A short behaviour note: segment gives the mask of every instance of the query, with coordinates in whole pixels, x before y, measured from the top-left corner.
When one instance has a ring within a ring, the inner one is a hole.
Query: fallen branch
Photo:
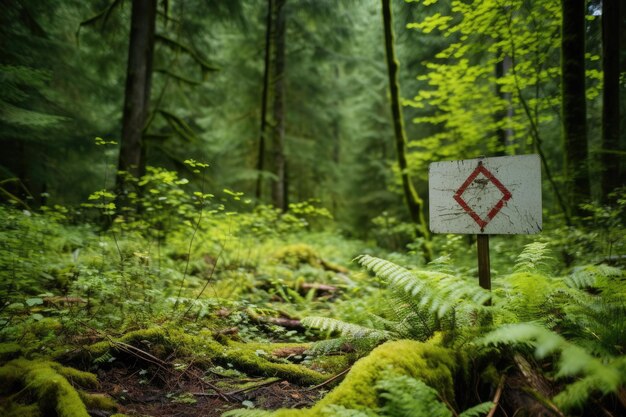
[[[262,316],[256,313],[252,309],[247,309],[246,311],[252,321],[259,324],[271,324],[281,326],[289,329],[298,330],[304,330],[304,327],[299,319],[293,319],[289,318],[277,317]]]
[[[225,393],[223,394],[230,397],[231,396],[245,392],[253,391],[276,383],[283,380],[279,378],[272,378],[268,380],[256,385],[243,388]],[[190,393],[195,396],[209,396],[213,397],[218,395],[215,393],[194,392]]]
[[[347,374],[351,369],[351,367],[348,367],[348,368],[335,375],[334,376],[319,384],[314,386],[307,389],[307,391],[315,390],[320,388],[326,385],[331,383]]]
[[[515,363],[528,384],[529,386],[524,390],[538,401],[542,405],[556,414],[561,417],[565,417],[565,414],[552,402],[548,399],[550,396],[548,385],[542,375],[536,372],[527,360],[519,354],[515,354],[513,358]]]
[[[498,407],[500,398],[503,390],[506,377],[505,375],[502,375],[499,382],[496,392],[492,401],[493,405],[491,409],[487,415],[487,417],[493,417]]]
[[[334,293],[334,292],[338,291],[339,288],[335,286],[325,284],[317,283],[303,283],[299,285],[299,289],[306,293],[307,292],[312,289],[317,291],[318,292]]]

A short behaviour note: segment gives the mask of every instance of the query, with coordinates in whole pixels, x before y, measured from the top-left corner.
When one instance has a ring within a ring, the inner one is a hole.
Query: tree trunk
[[[136,177],[141,176],[142,158],[142,136],[148,112],[150,94],[156,18],[157,0],[132,0],[130,40],[129,45],[124,104],[121,145],[118,164],[118,170],[127,172]],[[124,191],[125,186],[123,178],[118,175],[117,182],[118,190]]]
[[[271,36],[272,30],[273,0],[267,0],[268,4],[268,8],[266,20],[265,49],[264,60],[264,70],[262,94],[260,132],[258,153],[257,168],[258,173],[255,196],[258,201],[262,199],[263,175],[265,152],[265,140],[267,128],[267,106],[269,89],[271,54]]]
[[[385,42],[386,58],[388,69],[389,85],[391,100],[391,109],[395,134],[395,139],[398,163],[399,165],[405,198],[411,219],[415,226],[416,237],[424,238],[422,250],[425,259],[428,263],[432,258],[432,254],[430,246],[427,242],[430,238],[423,212],[423,200],[420,199],[412,183],[408,169],[406,157],[407,140],[403,124],[403,118],[400,103],[399,83],[398,78],[399,63],[395,55],[394,44],[393,23],[391,5],[391,0],[382,0],[382,6]]]
[[[272,189],[272,199],[275,206],[283,211],[286,211],[286,174],[284,148],[285,144],[285,113],[284,109],[285,91],[285,47],[286,23],[285,8],[286,0],[276,0],[276,6],[274,24],[275,47],[274,56],[274,76],[273,131],[273,157],[275,178]]]
[[[626,30],[623,29],[626,27],[626,6],[623,2],[619,2],[619,18],[620,30],[616,31],[619,38],[619,63],[620,73],[626,73]],[[626,152],[626,83],[620,83],[620,121],[619,144],[619,152]],[[619,167],[621,171],[617,178],[624,178],[626,175],[626,164],[621,162]],[[623,155],[620,161],[623,161]]]
[[[562,55],[561,59],[562,73],[562,111],[564,146],[564,168],[569,210],[575,217],[583,214],[580,205],[591,198],[588,164],[588,153],[586,111],[585,82],[585,0],[562,0]]]
[[[502,85],[496,82],[496,96],[507,103],[505,108],[495,114],[495,120],[499,123],[504,123],[508,120],[511,120],[513,116],[513,108],[511,102],[511,94],[502,91]],[[498,141],[496,154],[501,156],[506,155],[506,150],[512,145],[513,133],[511,129],[503,126],[499,126],[496,133],[497,135]],[[496,80],[504,77],[508,72],[512,65],[510,56],[504,56],[501,61],[497,62],[495,65],[495,72]]]
[[[620,71],[620,34],[620,8],[626,7],[617,0],[604,0],[602,7],[602,59],[604,79],[602,121],[602,166],[604,170],[602,180],[602,199],[605,203],[609,202],[608,194],[621,185],[620,177],[619,156],[616,152],[619,148],[620,126],[620,87],[619,83]]]

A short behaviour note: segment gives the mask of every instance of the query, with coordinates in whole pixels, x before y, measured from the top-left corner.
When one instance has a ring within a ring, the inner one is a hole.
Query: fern
[[[602,361],[590,354],[581,347],[569,342],[559,335],[538,325],[530,323],[521,323],[502,327],[486,335],[480,342],[485,345],[492,344],[503,344],[510,345],[525,344],[534,346],[537,358],[544,358],[550,355],[559,355],[559,360],[556,366],[556,378],[566,378],[579,377],[577,381],[569,385],[553,399],[556,405],[567,410],[582,406],[593,393],[598,392],[605,394],[617,392],[626,381],[626,357],[622,356],[608,360]]]
[[[570,287],[580,289],[593,289],[604,286],[607,280],[623,277],[623,272],[621,269],[605,265],[587,265],[581,267],[575,268],[572,274],[565,279],[565,283]]]
[[[445,329],[454,334],[457,327],[474,324],[480,311],[487,311],[484,305],[490,298],[490,293],[473,283],[466,281],[459,277],[440,272],[426,271],[410,271],[392,262],[366,255],[356,258],[359,263],[389,284],[392,300],[389,304],[389,313],[386,318],[370,314],[370,326],[354,324],[330,318],[316,317],[308,317],[302,320],[303,325],[331,333],[340,333],[340,338],[317,343],[309,352],[314,353],[325,353],[339,349],[346,341],[354,344],[356,348],[370,349],[385,340],[404,338],[424,340],[432,336],[435,331]]]
[[[570,303],[563,308],[566,314],[563,324],[564,332],[582,346],[595,354],[603,356],[619,355],[626,353],[626,303],[620,297],[601,297],[588,295],[583,293],[577,296],[570,297]]]
[[[439,318],[443,317],[453,309],[459,307],[470,310],[482,310],[483,306],[491,297],[490,293],[477,285],[456,276],[440,272],[430,271],[410,271],[394,263],[378,258],[367,255],[361,255],[355,259],[361,265],[387,282],[393,287],[420,299],[419,306]]]
[[[330,318],[318,317],[307,317],[302,320],[302,324],[307,327],[314,328],[331,333],[338,332],[343,336],[347,336],[353,338],[371,338],[381,340],[386,340],[392,338],[392,333],[385,331],[358,325]]]
[[[490,401],[481,403],[466,410],[459,414],[459,417],[478,417],[483,415],[489,413],[492,408],[494,407],[494,403]]]
[[[115,360],[115,357],[108,351],[105,352],[105,353],[99,356],[93,360],[94,365],[95,364],[100,364],[107,363],[111,362]]]
[[[550,252],[547,243],[534,242],[525,245],[524,249],[521,254],[517,257],[514,270],[518,272],[549,272],[552,267],[554,261],[553,257],[549,255]]]
[[[397,417],[451,417],[452,413],[438,398],[438,392],[420,380],[404,375],[393,375],[379,381],[376,385],[377,390],[381,391],[380,398],[383,398],[384,404],[381,409],[383,415]]]

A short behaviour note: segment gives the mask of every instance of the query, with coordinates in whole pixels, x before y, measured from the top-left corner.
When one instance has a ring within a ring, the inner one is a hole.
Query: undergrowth
[[[372,244],[345,239],[336,231],[328,212],[311,204],[294,204],[286,215],[268,206],[255,206],[232,189],[212,194],[190,187],[182,177],[161,169],[149,169],[145,177],[135,181],[136,193],[127,195],[128,206],[117,217],[115,195],[101,189],[81,208],[48,207],[36,213],[0,205],[0,372],[3,376],[1,405],[6,413],[36,413],[43,410],[42,402],[80,414],[89,406],[102,411],[106,405],[86,390],[85,379],[59,363],[94,371],[151,358],[174,370],[192,363],[208,374],[214,367],[234,368],[243,375],[278,377],[299,384],[317,384],[354,366],[340,385],[302,415],[464,415],[483,415],[496,407],[514,412],[518,406],[505,397],[498,406],[490,402],[501,378],[526,378],[525,392],[550,413],[588,416],[598,412],[618,413],[624,409],[626,319],[623,226],[615,212],[590,205],[589,210],[602,233],[584,239],[582,229],[556,229],[531,242],[527,238],[493,239],[493,290],[489,292],[477,286],[474,259],[467,254],[471,241],[461,236],[438,236],[433,243],[440,257],[424,266],[418,251],[386,252]],[[236,411],[232,415],[265,415],[262,410]],[[189,160],[189,166],[201,172],[202,164]],[[275,415],[296,415],[294,410],[280,410]],[[532,364],[529,373],[516,354]],[[527,382],[534,379],[546,381],[539,387]],[[423,359],[426,354],[424,369],[414,368]],[[505,388],[510,397],[516,389]],[[53,390],[47,381],[57,381]]]

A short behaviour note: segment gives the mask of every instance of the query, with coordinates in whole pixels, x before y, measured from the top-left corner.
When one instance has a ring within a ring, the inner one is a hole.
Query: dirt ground
[[[100,391],[113,397],[121,407],[119,412],[134,416],[173,417],[219,416],[226,411],[238,408],[252,407],[264,409],[293,408],[302,408],[311,406],[327,391],[327,387],[312,389],[295,385],[283,380],[268,378],[226,378],[196,369],[189,369],[175,373],[163,370],[151,372],[145,370],[125,367],[115,367],[105,371],[100,371],[98,377],[101,382]],[[104,417],[109,414],[98,410],[93,410],[89,412],[95,417]],[[218,388],[219,394],[212,388]]]

